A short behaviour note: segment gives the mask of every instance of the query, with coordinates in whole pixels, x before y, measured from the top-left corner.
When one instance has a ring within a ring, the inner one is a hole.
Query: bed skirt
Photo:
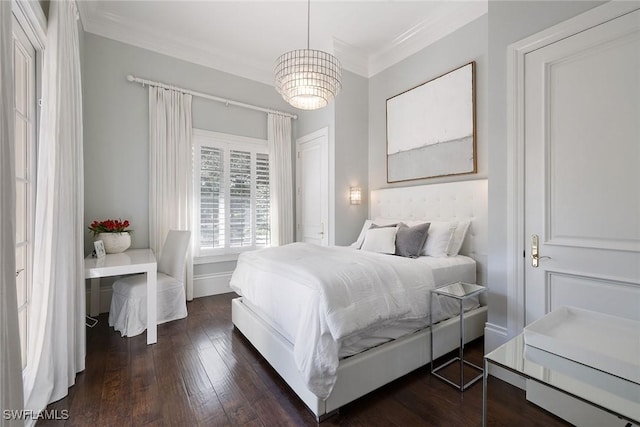
[[[292,344],[246,305],[241,297],[232,300],[232,320],[234,325],[253,345],[287,383],[311,411],[319,421],[334,413],[341,407],[362,396],[429,363],[431,334],[428,328],[389,342],[340,361],[337,373],[337,380],[333,390],[326,400],[321,400],[308,389],[295,364]],[[459,347],[459,318],[455,317],[434,325],[434,357],[439,357]],[[487,318],[487,307],[485,306],[465,313],[465,343],[482,336]]]

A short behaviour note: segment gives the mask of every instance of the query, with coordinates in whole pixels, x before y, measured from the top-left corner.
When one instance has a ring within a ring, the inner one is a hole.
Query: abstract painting
[[[388,99],[386,104],[387,116],[387,183],[476,172],[475,109],[475,90],[474,85],[475,61],[465,65],[407,91]]]

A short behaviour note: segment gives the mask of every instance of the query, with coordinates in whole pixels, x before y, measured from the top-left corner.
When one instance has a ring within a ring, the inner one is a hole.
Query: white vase
[[[130,234],[126,232],[120,233],[100,233],[96,235],[95,240],[102,240],[104,244],[105,250],[107,254],[112,254],[119,253],[123,252],[130,247],[131,243],[131,238]]]

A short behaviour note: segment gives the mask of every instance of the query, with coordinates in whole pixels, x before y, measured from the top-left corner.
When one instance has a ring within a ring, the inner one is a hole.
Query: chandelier
[[[305,110],[313,110],[325,107],[339,92],[342,86],[341,82],[342,68],[340,62],[335,56],[323,51],[309,49],[310,0],[308,0],[308,16],[307,49],[301,49],[290,51],[282,55],[277,59],[275,69],[275,87],[285,101],[294,107]]]

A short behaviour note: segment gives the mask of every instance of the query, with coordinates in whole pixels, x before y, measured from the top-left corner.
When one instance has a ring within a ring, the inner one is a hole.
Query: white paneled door
[[[563,305],[572,305],[640,320],[640,11],[637,10],[525,54],[525,243],[525,324],[531,323],[546,313]]]
[[[32,292],[32,272],[35,192],[36,168],[36,122],[37,118],[36,109],[36,50],[22,27],[14,15],[13,22],[13,39],[15,106],[14,114],[15,126],[15,161],[16,183],[16,279],[21,347],[23,368],[25,367],[28,348],[29,310]]]
[[[328,229],[329,211],[328,174],[329,170],[328,153],[328,133],[326,128],[298,139],[296,145],[296,189],[297,211],[296,215],[297,231],[296,240],[321,245],[327,245],[329,236]]]

